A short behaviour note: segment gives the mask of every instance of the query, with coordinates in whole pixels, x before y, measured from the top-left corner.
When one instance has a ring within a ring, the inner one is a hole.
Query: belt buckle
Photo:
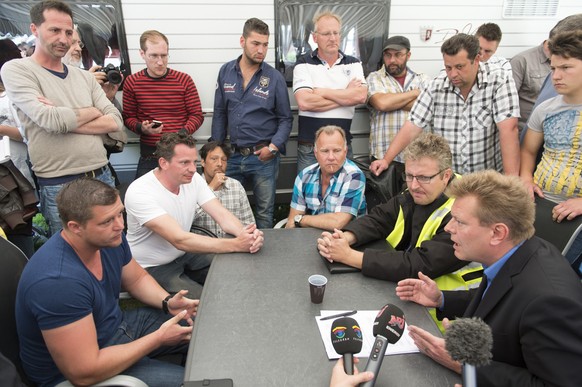
[[[252,148],[248,147],[240,147],[239,150],[242,156],[249,156],[252,152]]]

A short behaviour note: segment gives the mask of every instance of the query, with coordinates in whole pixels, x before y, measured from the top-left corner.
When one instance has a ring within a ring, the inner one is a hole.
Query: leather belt
[[[105,166],[98,168],[94,170],[78,174],[72,175],[67,175],[58,177],[50,178],[43,178],[39,177],[37,178],[39,185],[48,186],[64,184],[73,180],[83,177],[89,177],[93,178],[97,177],[101,175],[107,171],[108,167],[106,164]]]
[[[315,144],[312,142],[305,141],[299,140],[298,140],[297,143],[301,145],[313,146]]]
[[[240,147],[234,144],[232,146],[235,152],[239,152],[242,156],[248,156],[261,149],[264,147],[269,145],[269,142],[264,141],[266,142],[261,142],[253,146],[245,147]]]

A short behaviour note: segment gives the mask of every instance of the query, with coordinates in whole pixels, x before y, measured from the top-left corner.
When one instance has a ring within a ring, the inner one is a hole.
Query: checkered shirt
[[[347,158],[344,164],[332,177],[326,192],[322,196],[321,191],[320,179],[321,169],[317,163],[302,170],[296,178],[294,186],[291,207],[306,214],[315,215],[326,213],[351,213],[354,217],[366,214],[366,204],[364,195],[365,187],[365,177],[362,171],[350,160]]]
[[[414,125],[442,136],[449,142],[453,156],[453,169],[463,174],[486,169],[503,170],[498,131],[495,124],[513,117],[519,117],[519,101],[514,81],[503,68],[480,63],[477,80],[465,101],[460,93],[460,90],[451,83],[443,70],[421,93],[409,114],[409,119]]]
[[[370,113],[370,122],[371,126],[370,135],[370,155],[378,159],[383,158],[386,151],[396,135],[407,119],[409,112],[401,109],[387,112],[376,110],[369,103],[368,106]],[[424,74],[417,74],[407,67],[407,73],[403,88],[397,80],[386,72],[385,65],[380,70],[370,73],[367,78],[368,90],[368,99],[378,93],[401,93],[417,89],[423,89],[430,81],[429,77]],[[394,161],[404,162],[399,154]]]
[[[255,222],[254,216],[247,197],[245,189],[240,182],[232,178],[227,178],[222,187],[217,191],[213,191],[216,196],[225,208],[232,213],[235,217],[239,219],[244,226]],[[203,227],[215,233],[220,238],[224,237],[226,233],[223,231],[213,218],[208,215],[200,206],[196,212],[193,225]]]

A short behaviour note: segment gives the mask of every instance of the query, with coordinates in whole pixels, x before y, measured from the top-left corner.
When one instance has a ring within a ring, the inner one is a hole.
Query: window
[[[312,19],[318,13],[325,11],[330,11],[342,16],[342,25],[340,50],[346,54],[359,58],[362,62],[365,75],[378,69],[382,59],[382,45],[388,34],[390,1],[378,1],[372,0],[361,3],[345,0],[337,0],[329,3],[310,0],[276,0],[275,7],[275,21],[276,67],[285,77],[289,86],[292,84],[293,68],[298,58],[303,55],[310,53],[317,48],[312,38],[313,26]]]

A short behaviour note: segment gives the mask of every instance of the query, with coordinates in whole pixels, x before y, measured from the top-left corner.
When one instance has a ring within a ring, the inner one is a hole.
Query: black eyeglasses
[[[402,174],[403,179],[407,182],[412,182],[415,178],[419,184],[426,184],[430,183],[432,179],[446,170],[446,168],[441,170],[435,174],[431,176],[425,176],[419,175],[421,176],[416,176],[411,174],[405,173]]]

